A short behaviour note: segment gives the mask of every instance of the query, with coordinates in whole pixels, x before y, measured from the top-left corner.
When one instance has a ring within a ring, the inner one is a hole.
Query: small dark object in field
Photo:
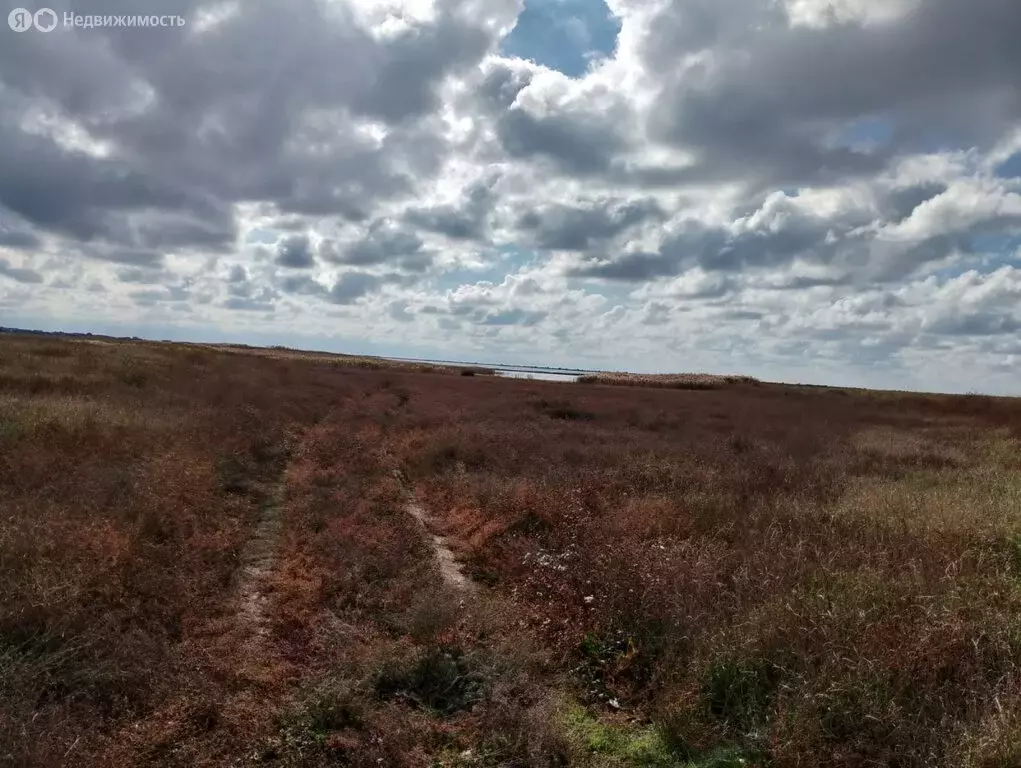
[[[547,413],[552,418],[571,421],[578,420],[592,420],[596,417],[592,413],[578,410],[572,407],[556,407],[549,410]]]
[[[754,448],[754,443],[750,440],[740,435],[732,435],[728,441],[728,445],[731,451],[737,454],[746,453]]]
[[[470,369],[465,369],[467,370],[462,370],[460,374],[462,376],[470,377],[474,377],[476,375],[475,371]]]
[[[377,677],[375,687],[378,694],[385,698],[399,695],[419,706],[424,706],[446,715],[471,708],[481,696],[484,683],[482,676],[473,668],[473,659],[457,647],[438,647],[429,650],[410,663],[393,664],[382,670]]]
[[[538,410],[551,418],[569,421],[582,420],[586,421],[595,419],[595,414],[578,409],[568,402],[557,400],[552,401],[543,398],[533,402],[534,407]]]

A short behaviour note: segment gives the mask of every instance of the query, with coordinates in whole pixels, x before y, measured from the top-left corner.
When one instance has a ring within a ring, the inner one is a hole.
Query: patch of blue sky
[[[251,244],[274,244],[281,237],[281,233],[277,231],[259,228],[254,228],[247,234],[246,243]]]
[[[1021,152],[1017,152],[999,165],[995,170],[995,174],[1001,178],[1011,179],[1016,178],[1021,178]]]
[[[866,116],[846,123],[837,133],[833,139],[833,144],[838,147],[844,147],[860,151],[874,151],[888,146],[895,141],[900,149],[915,152],[940,152],[967,149],[970,145],[970,141],[966,135],[955,135],[954,130],[933,128],[921,131],[913,130],[908,134],[898,128],[897,124],[887,116],[879,114]],[[1016,156],[1007,161],[1013,175],[1021,175],[1021,158]]]
[[[972,238],[971,245],[974,252],[984,255],[983,263],[985,269],[991,271],[1007,265],[1017,268],[1021,268],[1021,233],[1015,231],[992,235],[977,235]]]
[[[516,273],[529,265],[538,263],[541,257],[534,251],[509,245],[500,245],[486,254],[484,263],[476,267],[461,267],[446,271],[434,279],[434,286],[442,291],[451,290],[465,284],[475,284],[481,282],[489,282],[495,285],[502,283],[507,275]]]
[[[639,285],[626,282],[588,278],[575,278],[568,281],[568,290],[581,290],[588,294],[600,296],[607,300],[607,309],[617,304],[626,306],[634,303],[633,294]]]
[[[893,136],[893,125],[889,119],[879,116],[870,116],[850,122],[836,136],[834,142],[837,146],[859,149],[870,149],[880,147],[889,143]]]
[[[505,55],[528,59],[561,72],[570,77],[578,77],[585,74],[592,59],[613,54],[620,29],[619,20],[611,14],[604,0],[527,0],[512,32],[504,40],[500,51]]]
[[[987,254],[1008,256],[1014,253],[1021,245],[1021,234],[1015,233],[999,233],[995,234],[984,234],[974,235],[971,239],[971,247],[974,252]]]
[[[1014,233],[974,234],[967,243],[968,256],[928,273],[942,280],[954,279],[972,270],[976,270],[983,273],[990,272],[1004,266],[1012,266],[1021,268],[1021,234]]]

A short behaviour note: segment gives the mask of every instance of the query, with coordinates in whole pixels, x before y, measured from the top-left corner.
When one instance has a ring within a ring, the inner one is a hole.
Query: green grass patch
[[[653,726],[630,728],[602,723],[584,708],[578,705],[572,705],[563,713],[563,723],[566,734],[572,743],[580,752],[605,758],[604,764],[630,766],[681,766],[686,764],[676,756],[658,730]]]
[[[562,712],[562,727],[581,764],[604,767],[667,768],[746,768],[761,764],[739,749],[731,747],[716,749],[701,755],[683,754],[672,747],[660,729],[653,725],[639,726],[608,724],[600,721],[586,709],[573,703]]]

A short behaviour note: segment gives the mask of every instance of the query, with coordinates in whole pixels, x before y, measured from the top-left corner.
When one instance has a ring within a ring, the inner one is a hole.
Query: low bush
[[[428,649],[407,660],[393,662],[379,672],[375,681],[375,691],[384,698],[398,696],[417,706],[426,707],[442,715],[449,715],[473,707],[481,698],[485,684],[477,659],[457,646],[440,645]]]

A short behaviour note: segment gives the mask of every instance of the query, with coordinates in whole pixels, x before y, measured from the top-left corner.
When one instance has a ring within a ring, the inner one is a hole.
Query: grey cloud
[[[585,251],[647,221],[661,221],[665,214],[655,200],[645,199],[626,202],[607,200],[572,206],[557,204],[531,210],[519,217],[517,224],[518,228],[530,233],[539,247],[556,250]]]
[[[404,213],[404,220],[408,223],[426,230],[442,234],[452,239],[469,240],[481,240],[486,238],[488,220],[495,198],[492,188],[495,179],[474,183],[465,190],[459,205],[443,205],[428,207],[411,207]]]
[[[803,126],[742,94],[729,94],[716,88],[702,93],[686,93],[671,107],[669,115],[656,115],[657,119],[670,125],[664,129],[664,137],[680,145],[696,148],[700,154],[699,162],[693,167],[677,173],[675,181],[684,182],[739,180],[763,189],[806,183],[834,183],[853,177],[876,173],[887,165],[891,156],[890,151],[864,152],[842,147],[827,148]],[[682,121],[675,125],[670,122],[675,119]]]
[[[904,220],[917,206],[938,194],[942,185],[933,184],[888,190],[876,189],[878,213],[870,207],[850,207],[817,217],[799,198],[776,193],[760,199],[730,228],[689,221],[664,233],[657,250],[608,254],[598,244],[584,243],[589,248],[569,270],[571,275],[626,281],[646,281],[677,275],[695,266],[710,272],[732,272],[773,270],[787,266],[794,260],[831,267],[831,275],[789,276],[774,281],[772,287],[794,289],[859,282],[888,282],[902,279],[923,266],[957,253],[968,255],[976,251],[975,236],[1010,231],[1021,223],[1017,218],[993,213],[951,234],[920,234],[916,240],[889,240],[878,235],[880,228]],[[875,218],[887,213],[891,219]]]
[[[164,250],[172,250],[180,248],[194,248],[224,252],[234,245],[237,233],[236,226],[232,213],[225,208],[214,206],[205,210],[200,217],[149,217],[144,215],[135,217],[133,236],[114,237],[123,241],[134,242],[141,247]]]
[[[874,244],[872,257],[854,265],[859,273],[864,279],[882,282],[890,282],[904,278],[909,275],[921,265],[943,259],[956,251],[967,253],[973,250],[970,235],[966,232],[950,236],[942,235],[928,238],[919,243],[902,246],[886,244]]]
[[[433,255],[424,249],[424,243],[418,235],[385,219],[380,219],[372,223],[359,240],[343,247],[331,241],[324,241],[320,247],[320,256],[326,260],[335,263],[356,266],[370,266],[384,264],[391,264],[413,271],[422,271],[431,264]]]
[[[495,301],[478,298],[470,302],[459,302],[451,304],[448,311],[450,315],[467,317],[472,315],[481,316],[485,314],[481,307],[495,304]]]
[[[483,9],[461,3],[441,2],[430,23],[412,23],[397,35],[373,36],[342,5],[300,0],[292,4],[248,3],[208,32],[194,30],[196,3],[176,2],[174,10],[190,20],[185,31],[100,29],[49,36],[11,36],[0,49],[0,85],[5,95],[0,111],[0,203],[38,227],[80,242],[107,241],[103,248],[156,249],[194,248],[225,250],[236,236],[232,207],[236,201],[267,201],[283,213],[331,215],[362,221],[378,201],[405,193],[440,168],[449,150],[422,117],[438,108],[438,86],[446,76],[475,66],[495,42],[495,21],[510,19],[510,2]],[[18,126],[41,99],[115,150],[105,157],[64,150],[50,138],[23,132]],[[390,124],[382,145],[353,129],[362,116]],[[88,10],[97,15],[125,10],[115,0],[97,0]],[[55,3],[58,16],[71,9],[65,1]]]
[[[278,243],[277,250],[276,263],[282,266],[290,268],[309,268],[315,265],[315,260],[310,248],[310,243],[308,235],[295,235],[285,238]]]
[[[985,312],[975,312],[942,317],[932,323],[926,325],[926,329],[929,333],[953,336],[990,336],[1011,334],[1015,335],[1021,332],[1021,320],[1007,313]]]
[[[376,290],[383,281],[380,277],[366,273],[356,272],[350,272],[341,276],[328,291],[327,299],[332,303],[345,305],[353,303],[359,299]]]
[[[274,288],[265,285],[261,286],[256,285],[250,277],[246,269],[241,264],[233,264],[230,269],[227,276],[227,291],[229,295],[223,306],[229,309],[252,311],[273,311],[274,303],[279,294]],[[304,276],[298,280],[308,278]],[[299,289],[293,292],[301,292]]]
[[[267,246],[261,245],[256,245],[249,251],[254,262],[271,262],[275,256],[275,251]]]
[[[268,229],[296,232],[304,231],[307,227],[305,220],[299,217],[286,217],[275,220],[269,225]]]
[[[85,255],[93,258],[118,264],[140,267],[156,268],[161,266],[164,262],[164,255],[159,252],[140,249],[120,248],[107,249],[90,247],[82,250]]]
[[[280,282],[280,286],[284,291],[288,293],[312,296],[324,296],[327,290],[319,283],[308,275],[292,275],[286,277]]]
[[[149,289],[131,292],[129,295],[136,304],[143,306],[153,306],[160,303],[169,302],[183,302],[188,300],[191,296],[189,289],[184,286],[168,286],[161,289]]]
[[[641,320],[641,324],[653,326],[665,324],[671,317],[672,308],[666,304],[661,302],[651,302],[645,308]]]
[[[789,28],[779,5],[734,0],[724,3],[670,4],[654,22],[646,54],[662,64],[683,49],[713,48],[713,67],[667,82],[655,106],[652,123],[655,134],[699,154],[694,178],[727,178],[776,185],[837,180],[879,170],[893,153],[917,147],[920,137],[959,146],[988,145],[1021,117],[1021,94],[1016,87],[1016,73],[1021,67],[1021,51],[1015,43],[1021,30],[1021,9],[1014,0],[927,0],[901,20],[876,25],[836,24],[823,28]],[[864,118],[878,119],[890,127],[890,142],[869,153],[835,145],[827,138]]]
[[[204,206],[201,202],[174,188],[165,181],[149,178],[123,161],[97,159],[64,151],[49,141],[6,127],[0,118],[0,204],[38,226],[85,241],[111,233],[112,225],[108,218],[112,211],[130,212],[163,207],[200,212]]]
[[[169,277],[168,273],[161,268],[130,267],[125,269],[118,270],[116,274],[119,281],[123,283],[150,284],[157,284],[162,282]]]
[[[271,312],[275,311],[275,306],[272,302],[236,297],[231,297],[226,300],[222,306],[227,309],[238,311]]]
[[[476,94],[485,109],[492,114],[501,114],[511,107],[520,92],[529,85],[533,77],[533,68],[525,63],[513,61],[487,61],[483,79],[477,87]]]
[[[887,194],[883,203],[882,212],[887,220],[892,223],[898,223],[909,217],[914,210],[923,203],[947,191],[949,185],[932,182],[894,189]]]
[[[609,92],[595,92],[588,98],[565,105],[559,104],[533,109],[514,102],[534,78],[534,64],[511,60],[486,63],[481,81],[477,84],[471,101],[463,105],[471,113],[482,113],[492,122],[500,148],[510,157],[522,160],[542,161],[569,175],[588,176],[608,173],[613,167],[617,155],[628,147],[622,132],[622,121],[631,117],[631,113]]]
[[[38,247],[40,243],[39,239],[34,235],[28,232],[11,230],[6,230],[0,229],[0,247],[4,247],[14,249],[24,249],[26,250]]]
[[[442,234],[453,239],[475,239],[481,237],[482,233],[481,221],[477,218],[452,206],[439,206],[428,209],[420,209],[411,211],[406,215],[405,220],[424,229]]]
[[[682,269],[677,261],[671,257],[658,253],[636,252],[622,255],[616,259],[578,265],[568,271],[569,276],[586,277],[635,282],[676,275]]]
[[[434,253],[426,250],[421,250],[417,252],[404,257],[397,261],[396,265],[401,269],[411,273],[425,273],[433,266],[434,260]]]
[[[853,240],[826,243],[828,229],[823,221],[813,226],[792,224],[789,228],[773,231],[747,232],[736,235],[722,228],[691,226],[665,237],[658,252],[632,252],[609,258],[585,258],[568,270],[574,276],[637,282],[678,275],[690,268],[699,267],[707,271],[732,273],[781,267],[798,258],[813,262],[827,264],[843,258],[853,260],[857,244]],[[832,278],[791,278],[785,288],[809,287],[814,284],[833,284],[847,279],[836,276]],[[890,275],[895,264],[911,269],[924,257],[918,251],[913,257],[882,263],[885,274]],[[937,257],[933,251],[927,255],[929,259]],[[870,258],[866,248],[864,259]],[[878,269],[874,271],[876,277],[880,276]]]
[[[827,277],[814,277],[794,275],[784,276],[779,280],[770,283],[769,287],[779,290],[789,290],[798,291],[813,288],[843,285],[849,283],[849,276],[844,274],[835,274]]]
[[[486,315],[481,321],[481,325],[497,326],[520,325],[528,327],[536,325],[548,316],[548,312],[538,311],[529,311],[521,309],[513,309]]]
[[[354,303],[359,299],[377,291],[385,285],[389,284],[406,285],[409,279],[399,273],[389,273],[378,275],[365,272],[345,272],[328,288],[319,283],[307,275],[289,276],[280,281],[280,288],[288,293],[316,297],[335,304],[345,305]]]
[[[444,75],[480,60],[492,42],[486,31],[454,16],[448,16],[441,23],[415,28],[397,36],[386,45],[377,47],[374,64],[369,70],[373,81],[364,85],[352,102],[355,108],[390,122],[399,122],[407,117],[432,111],[437,107],[436,85]]]
[[[387,313],[391,318],[400,322],[410,322],[414,320],[414,315],[408,311],[408,303],[404,301],[391,302],[387,307]]]
[[[29,284],[39,284],[43,282],[42,274],[34,270],[26,268],[15,267],[6,259],[0,258],[0,276],[12,279],[20,283]]]
[[[228,309],[240,311],[263,312],[273,312],[275,308],[275,301],[279,295],[277,291],[267,286],[257,289],[250,283],[242,267],[235,265],[229,279],[231,295],[223,302],[222,306]]]
[[[749,310],[728,310],[723,313],[723,317],[730,320],[743,321],[755,321],[763,319],[766,316],[761,312]]]
[[[503,114],[496,127],[504,150],[513,157],[524,159],[545,159],[552,162],[563,172],[580,176],[588,176],[609,172],[616,154],[623,150],[625,143],[605,117],[595,112],[588,114],[553,113],[537,117],[521,107],[513,107]]]

